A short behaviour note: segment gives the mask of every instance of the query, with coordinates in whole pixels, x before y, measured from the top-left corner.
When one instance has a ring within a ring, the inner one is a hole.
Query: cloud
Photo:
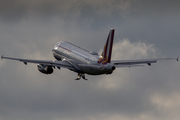
[[[34,59],[44,59],[49,60],[54,59],[51,52],[52,49],[56,43],[61,40],[66,40],[89,50],[98,51],[102,52],[103,45],[105,44],[109,30],[111,27],[116,28],[113,52],[113,59],[141,59],[163,57],[177,57],[179,54],[179,15],[178,11],[179,7],[178,1],[151,1],[151,2],[139,0],[133,1],[126,1],[122,0],[118,1],[91,1],[76,0],[74,1],[60,1],[54,0],[50,1],[46,0],[26,1],[17,0],[11,1],[2,1],[0,3],[0,54],[5,56]],[[179,95],[180,91],[179,86],[179,64],[174,61],[159,62],[150,66],[130,68],[124,68],[116,69],[112,75],[93,76],[87,75],[88,81],[75,81],[77,74],[71,71],[64,69],[58,70],[56,69],[52,75],[44,75],[39,72],[36,65],[32,64],[25,65],[17,61],[4,60],[0,62],[0,119],[5,120],[24,120],[24,118],[31,120],[34,119],[42,120],[51,119],[90,119],[104,119],[147,120],[161,120],[178,119],[179,103]]]
[[[120,40],[113,45],[112,60],[132,60],[152,58],[156,58],[157,54],[156,50],[153,44],[147,44],[142,42],[132,43],[130,40],[126,39],[122,39],[124,40]],[[111,75],[107,77],[108,76],[104,76],[102,81],[100,81],[99,85],[100,85],[99,87],[106,89],[106,88],[109,89],[115,90],[122,87],[120,86],[123,86],[123,82],[127,83],[125,82],[127,81],[122,81],[120,80],[131,79],[128,76],[129,72],[128,74],[125,73],[123,68],[118,68],[120,69],[116,69],[114,75],[111,76]],[[99,54],[101,54],[102,50],[100,50]],[[111,81],[112,78],[114,82]],[[137,68],[133,68],[131,69],[135,69]],[[125,69],[126,71],[126,68]]]
[[[55,17],[66,18],[74,19],[85,15],[87,16],[92,15],[92,11],[94,11],[94,14],[99,15],[105,14],[106,15],[110,15],[114,10],[118,11],[127,9],[129,6],[129,1],[124,1],[122,0],[118,2],[114,0],[110,2],[111,1],[95,1],[73,0],[75,1],[67,0],[69,1],[61,0],[60,1],[56,0],[48,1],[50,0],[34,0],[30,1],[14,0],[10,0],[6,1],[0,0],[1,5],[0,6],[1,10],[0,15],[3,21],[6,22],[11,21],[9,22],[17,21],[15,22],[20,21],[24,19],[39,18],[45,18],[50,20]],[[87,8],[89,7],[90,9]],[[82,14],[85,13],[87,14]]]
[[[154,94],[158,92],[159,96],[167,92],[165,89],[173,87],[166,84],[170,81],[161,73],[162,69],[164,75],[172,75],[163,67],[155,64],[151,67],[147,66],[142,68],[123,68],[117,69],[112,75],[94,76],[87,76],[88,81],[77,81],[73,80],[76,76],[76,74],[65,69],[57,70],[51,75],[44,75],[37,71],[36,65],[30,64],[26,66],[19,62],[13,63],[16,61],[8,61],[8,66],[6,62],[1,68],[1,74],[4,74],[1,78],[1,86],[0,93],[2,97],[1,102],[1,110],[5,115],[1,114],[1,117],[6,119],[22,119],[25,117],[28,119],[36,118],[40,119],[71,119],[72,117],[75,119],[84,119],[82,118],[91,119],[125,119],[127,120],[132,119],[136,120],[137,119],[157,119],[158,117],[154,111],[158,111],[160,115],[165,113],[160,110],[158,106],[168,106],[169,102],[167,101],[160,103],[164,98],[158,97]],[[142,42],[131,42],[127,39],[124,39],[114,44],[113,53],[113,59],[138,59],[157,56],[157,48],[155,48],[153,44],[149,44]],[[38,51],[29,56],[41,59],[46,59]],[[174,72],[173,67],[170,63],[167,67]],[[15,114],[22,114],[18,117],[13,114],[15,110],[19,110]],[[173,82],[178,82],[176,76],[175,74]],[[4,73],[11,73],[10,77]],[[171,107],[173,112],[175,104]],[[172,92],[175,90],[173,89],[167,91]],[[5,116],[7,114],[12,114],[9,116]],[[169,112],[165,112],[166,114],[170,114]]]
[[[145,58],[154,57],[155,59],[156,55],[156,50],[153,44],[149,44],[149,45],[145,43],[141,42],[132,43],[131,41],[127,39],[122,39],[124,40],[119,40],[119,42],[114,45],[113,48],[113,50],[116,52],[113,52],[113,58],[111,59],[136,59]]]
[[[160,94],[155,93],[157,94],[153,95],[152,99],[152,103],[158,106],[156,107],[161,110],[162,108],[162,110],[166,110],[167,108],[167,110],[177,108],[178,109],[180,105],[179,98],[180,100],[180,96],[179,93],[173,93],[167,96]]]

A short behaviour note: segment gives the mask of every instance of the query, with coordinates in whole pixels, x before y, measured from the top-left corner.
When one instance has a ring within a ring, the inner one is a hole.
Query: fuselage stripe
[[[63,46],[62,46],[59,44],[58,46],[61,48],[70,52],[72,52],[72,50]]]

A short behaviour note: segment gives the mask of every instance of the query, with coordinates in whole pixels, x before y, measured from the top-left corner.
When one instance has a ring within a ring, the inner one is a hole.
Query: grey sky
[[[61,40],[66,40],[90,50],[101,52],[106,40],[110,28],[115,28],[115,36],[113,52],[113,59],[134,59],[164,57],[176,57],[180,55],[179,49],[180,27],[179,1],[175,0],[167,1],[169,0],[125,0],[110,0],[85,0],[87,1],[79,0],[50,0],[33,0],[29,1],[19,0],[0,0],[0,55],[23,58],[54,60],[51,51],[56,43]],[[112,75],[92,76],[87,76],[88,81],[75,81],[77,74],[65,69],[57,70],[51,75],[44,75],[38,72],[36,65],[30,63],[26,66],[22,63],[14,61],[2,60],[0,64],[0,120],[30,120],[34,119],[43,120],[69,120],[73,119],[102,120],[116,119],[131,120],[167,120],[171,119],[175,120],[179,119],[180,105],[180,91],[179,87],[180,83],[179,78],[180,64],[174,61],[164,61],[154,64],[150,67],[148,66],[136,68],[124,68],[116,70]]]

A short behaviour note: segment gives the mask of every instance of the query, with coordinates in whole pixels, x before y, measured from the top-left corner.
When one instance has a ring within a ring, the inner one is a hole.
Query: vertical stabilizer
[[[107,40],[102,53],[102,59],[101,57],[98,61],[98,63],[107,64],[105,63],[110,63],[111,61],[112,50],[113,44],[114,34],[115,30],[113,29],[111,29],[108,36]]]

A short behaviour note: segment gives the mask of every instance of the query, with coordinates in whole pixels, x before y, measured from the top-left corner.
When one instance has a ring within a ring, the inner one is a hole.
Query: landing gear
[[[80,80],[81,78],[81,77],[85,80],[89,80],[85,78],[85,74],[83,73],[78,73],[78,77],[74,80]]]

